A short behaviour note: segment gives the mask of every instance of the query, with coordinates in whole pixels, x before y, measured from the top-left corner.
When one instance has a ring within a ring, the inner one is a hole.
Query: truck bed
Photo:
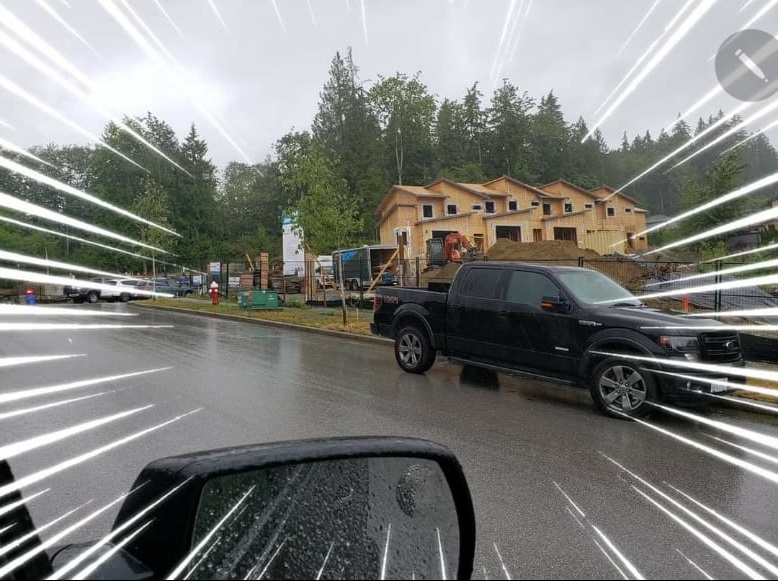
[[[414,324],[426,328],[432,336],[437,349],[445,351],[445,335],[446,309],[448,293],[444,291],[396,287],[377,287],[374,303],[374,321],[371,327],[374,333],[383,336],[393,338],[405,325]]]

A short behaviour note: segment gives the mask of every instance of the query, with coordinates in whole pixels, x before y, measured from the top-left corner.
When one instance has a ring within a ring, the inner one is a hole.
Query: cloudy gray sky
[[[487,99],[504,76],[537,98],[553,88],[569,121],[583,115],[591,127],[597,119],[596,109],[685,4],[680,0],[660,0],[626,47],[622,48],[656,0],[363,0],[276,0],[277,13],[272,0],[212,0],[226,26],[222,26],[209,0],[130,0],[130,6],[185,72],[177,76],[149,56],[107,12],[112,4],[131,20],[122,0],[0,0],[0,8],[10,11],[78,69],[66,77],[122,113],[136,115],[149,110],[172,125],[182,135],[194,121],[208,141],[213,160],[221,166],[243,157],[211,120],[216,121],[252,162],[267,156],[273,141],[292,128],[307,128],[316,112],[318,97],[334,53],[351,45],[362,79],[375,81],[379,75],[421,71],[423,80],[438,97],[461,98],[467,86],[478,80]],[[778,33],[778,0],[719,0],[600,126],[610,145],[617,145],[624,130],[631,135],[649,129],[655,135],[717,84],[712,56],[723,41],[765,11],[750,27]],[[14,53],[7,43],[25,28],[14,24],[0,32],[0,74],[96,134],[106,122],[105,114],[76,97]],[[0,136],[23,146],[47,143],[86,143],[86,138],[0,87],[0,120],[13,125],[13,131],[0,123]],[[699,111],[707,115],[719,109],[730,110],[740,103],[720,93]],[[85,39],[89,48],[43,8],[47,5]],[[695,0],[679,23],[706,1]],[[657,50],[672,36],[672,30],[657,42]],[[181,35],[157,6],[161,3]]]

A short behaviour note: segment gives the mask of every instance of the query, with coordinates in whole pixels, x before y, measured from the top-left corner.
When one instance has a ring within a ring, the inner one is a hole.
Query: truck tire
[[[121,302],[127,302],[130,300],[130,296],[129,293],[121,293],[119,298]]]
[[[87,299],[89,303],[97,303],[99,299],[99,294],[95,291],[90,291],[87,296]]]
[[[431,344],[426,332],[415,325],[410,325],[403,328],[396,337],[394,350],[397,363],[405,372],[412,373],[421,374],[425,372],[434,364],[436,357],[436,353]]]
[[[659,394],[654,377],[637,363],[617,358],[608,358],[597,365],[592,372],[589,384],[591,396],[597,408],[606,415],[617,418],[626,419],[648,416],[653,410],[652,402],[658,402]]]

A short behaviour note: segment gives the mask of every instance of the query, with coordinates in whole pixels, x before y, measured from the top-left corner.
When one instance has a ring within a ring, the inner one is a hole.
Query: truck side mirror
[[[149,570],[155,578],[311,578],[323,576],[362,578],[471,578],[475,543],[475,521],[469,489],[459,461],[446,447],[425,440],[388,437],[372,437],[295,441],[231,448],[162,459],[150,463],[139,475],[113,526],[132,531],[149,522],[123,549]]]
[[[561,296],[543,296],[541,300],[541,308],[547,311],[557,313],[565,313],[569,312],[570,306]]]

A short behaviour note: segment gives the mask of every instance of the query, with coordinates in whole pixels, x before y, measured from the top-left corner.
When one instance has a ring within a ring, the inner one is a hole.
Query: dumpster
[[[238,292],[237,301],[239,309],[249,310],[260,309],[271,309],[279,307],[278,294],[276,290],[254,290],[248,291]]]

